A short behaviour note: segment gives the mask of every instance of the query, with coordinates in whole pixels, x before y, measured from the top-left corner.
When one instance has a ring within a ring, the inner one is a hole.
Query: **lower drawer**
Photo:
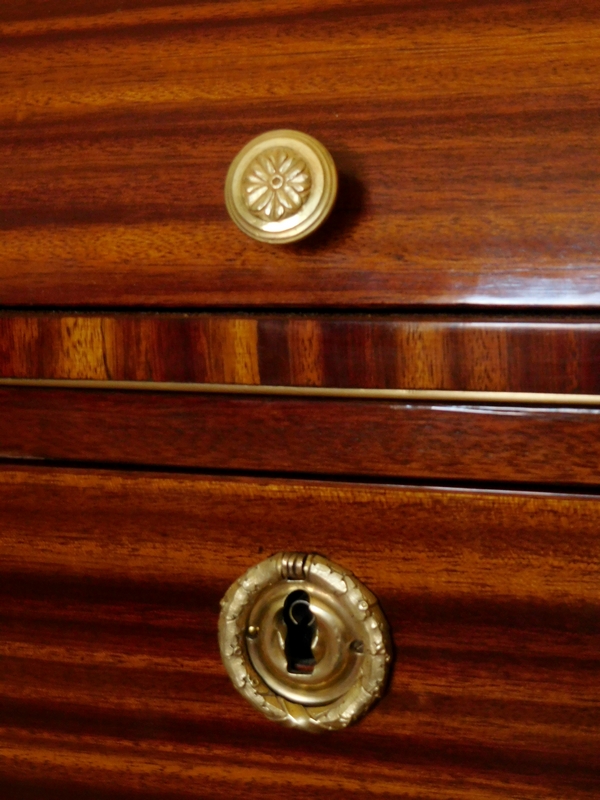
[[[374,484],[211,478],[193,474],[6,467],[0,470],[0,784],[2,798],[242,798],[394,796],[420,798],[592,798],[600,795],[600,498],[584,495],[467,491]],[[353,571],[378,597],[392,628],[397,656],[388,695],[359,725],[341,732],[316,736],[282,728],[262,718],[232,687],[220,661],[216,633],[220,599],[230,584],[254,563],[279,550],[319,552]]]

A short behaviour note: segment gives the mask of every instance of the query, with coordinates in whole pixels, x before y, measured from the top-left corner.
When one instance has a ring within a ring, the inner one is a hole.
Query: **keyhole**
[[[310,602],[308,593],[302,590],[295,590],[289,594],[285,601],[283,611],[283,617],[287,630],[285,641],[285,651],[288,672],[292,674],[312,674],[316,663],[312,650],[312,643],[316,627],[315,617],[310,608]]]

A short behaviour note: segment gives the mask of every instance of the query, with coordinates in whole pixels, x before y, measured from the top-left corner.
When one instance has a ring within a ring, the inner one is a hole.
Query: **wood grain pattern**
[[[389,388],[578,393],[600,394],[600,322],[563,317],[530,320],[507,317],[368,316],[201,314],[82,314],[0,313],[0,378],[28,378],[157,381],[350,388]]]
[[[441,405],[322,399],[257,398],[171,393],[111,392],[76,390],[18,389],[0,389],[0,458],[165,466],[218,470],[392,477],[428,480],[597,485],[600,456],[600,409],[585,409]]]
[[[4,1],[0,10],[0,47],[4,88],[0,102],[0,302],[5,305],[68,306],[344,306],[453,305],[584,306],[600,302],[600,202],[597,155],[599,148],[597,82],[600,59],[599,12],[596,0],[532,0],[369,3],[356,0],[269,0],[259,6],[246,0],[225,3],[94,0],[73,3]],[[227,218],[223,198],[224,176],[233,156],[254,134],[280,127],[298,128],[317,137],[331,150],[341,174],[339,202],[329,223],[311,239],[288,247],[265,246],[243,236]]]
[[[598,682],[600,631],[600,502],[597,497],[469,492],[276,481],[220,480],[181,475],[98,473],[66,470],[4,469],[0,471],[1,578],[0,777],[4,798],[211,798],[350,797],[381,796],[484,800],[596,798],[600,787],[600,693]],[[395,634],[396,666],[389,694],[359,726],[339,734],[310,737],[266,722],[232,690],[219,660],[216,632],[219,599],[232,581],[264,555],[287,548],[321,551],[354,571],[378,595]]]

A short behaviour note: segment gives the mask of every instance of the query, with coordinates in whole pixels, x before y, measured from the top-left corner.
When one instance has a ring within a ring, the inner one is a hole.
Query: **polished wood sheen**
[[[600,130],[599,122],[600,6],[596,0],[433,0],[368,3],[364,0],[68,0],[1,0],[0,19],[0,379],[96,381],[105,391],[0,387],[0,800],[296,800],[395,797],[414,800],[596,800],[600,795],[600,409],[197,394],[153,389],[201,384],[293,390],[395,389],[543,393],[600,396]],[[396,664],[388,693],[360,725],[338,734],[313,737],[269,723],[235,692],[220,661],[216,634],[220,597],[249,566],[280,550],[319,552],[353,571],[378,597],[393,631]],[[282,127],[314,135],[332,153],[339,171],[339,198],[325,226],[304,241],[278,247],[253,241],[236,228],[225,211],[224,181],[234,155],[256,134]],[[147,391],[113,391],[115,381],[143,383]]]
[[[596,798],[600,790],[600,692],[598,681],[600,634],[600,500],[594,496],[474,492],[273,480],[222,480],[180,475],[3,468],[0,472],[0,615],[2,622],[0,685],[0,783],[6,800],[29,798],[244,798],[393,796],[485,800],[544,800]],[[350,569],[376,593],[393,629],[396,653],[394,674],[388,696],[358,727],[336,734],[311,737],[267,722],[234,691],[220,663],[216,635],[219,599],[232,581],[267,554],[288,549],[321,552]]]
[[[0,49],[3,76],[0,103],[0,302],[5,305],[68,306],[372,306],[584,306],[600,302],[600,229],[598,79],[600,63],[600,20],[597,0],[450,0],[372,4],[359,0],[290,0],[162,3],[157,0],[91,0],[78,2],[3,0],[0,10]],[[253,242],[229,221],[222,196],[226,171],[235,154],[253,135],[280,127],[300,129],[318,138],[331,151],[340,172],[339,201],[327,225],[305,242],[279,247]]]
[[[355,316],[248,314],[144,314],[0,313],[0,378],[99,380],[357,388],[388,388],[600,394],[600,323],[592,318],[558,317],[529,320],[522,317],[439,317],[431,315]]]
[[[179,467],[219,470],[410,478],[425,481],[462,481],[597,486],[600,457],[600,409],[587,409],[386,402],[326,399],[257,398],[169,393],[0,388],[0,459],[56,461]]]

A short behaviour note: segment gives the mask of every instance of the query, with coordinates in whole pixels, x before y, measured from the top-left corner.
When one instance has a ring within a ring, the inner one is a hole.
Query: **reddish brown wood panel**
[[[576,409],[411,404],[327,399],[253,398],[178,393],[120,392],[0,388],[0,458],[116,463],[209,469],[412,478],[430,481],[489,481],[597,485],[600,459],[600,410]]]
[[[2,469],[0,473],[0,616],[2,620],[0,687],[0,778],[4,798],[244,798],[393,796],[485,800],[595,798],[600,790],[600,692],[598,681],[600,634],[600,501],[597,497],[439,491],[360,485],[209,479],[187,476]],[[341,733],[314,737],[285,729],[261,718],[233,689],[219,661],[216,632],[219,600],[231,581],[266,555],[282,549],[318,551],[351,569],[378,595],[395,635],[396,663],[389,694],[359,726]]]
[[[0,11],[0,50],[4,64],[0,119],[0,275],[2,304],[61,306],[122,305],[154,306],[249,305],[343,306],[454,305],[584,306],[600,302],[600,235],[599,148],[597,80],[600,61],[600,12],[597,0],[459,0],[373,4],[358,0],[277,0],[227,3],[90,0],[85,3],[3,1]],[[224,174],[237,151],[255,134],[285,126],[315,135],[331,150],[341,174],[339,202],[328,224],[308,241],[281,247],[259,244],[242,235],[228,219],[223,200]]]
[[[370,316],[199,314],[5,314],[0,315],[0,378],[73,379],[250,384],[355,388],[392,388],[577,393],[600,394],[600,322],[563,317],[533,320],[489,317],[441,318],[430,316]]]

